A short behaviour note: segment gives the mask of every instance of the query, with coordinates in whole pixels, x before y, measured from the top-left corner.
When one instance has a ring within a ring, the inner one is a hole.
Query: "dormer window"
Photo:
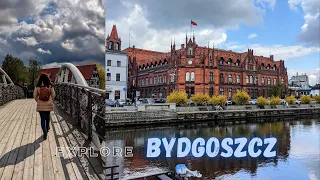
[[[192,48],[190,46],[188,49],[189,56],[192,56],[193,52],[192,54]]]

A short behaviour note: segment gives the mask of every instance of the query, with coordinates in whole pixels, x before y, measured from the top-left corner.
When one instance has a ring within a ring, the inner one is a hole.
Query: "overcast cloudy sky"
[[[46,67],[50,67],[55,66],[59,63],[64,62],[73,62],[80,64],[89,61],[95,61],[104,62],[105,24],[105,0],[15,0],[0,0],[0,65],[2,64],[3,58],[6,54],[10,54],[16,57],[22,58],[27,66],[29,58],[35,58],[41,62]]]
[[[118,33],[122,40],[122,49],[129,47],[129,28],[132,37],[131,44],[139,48],[162,51],[168,51],[170,48],[170,41],[175,38],[176,44],[184,43],[186,31],[190,32],[190,21],[191,19],[199,25],[193,28],[196,38],[197,43],[202,46],[206,46],[210,40],[210,47],[214,43],[216,47],[241,52],[245,51],[249,48],[253,48],[256,55],[261,55],[268,56],[273,53],[277,61],[283,58],[288,69],[289,77],[299,72],[308,74],[310,78],[311,84],[315,84],[320,75],[320,49],[319,45],[320,41],[319,31],[320,13],[320,5],[319,0],[228,0],[221,1],[214,0],[141,0],[110,0],[106,2],[106,35],[110,32],[113,24],[117,25]]]

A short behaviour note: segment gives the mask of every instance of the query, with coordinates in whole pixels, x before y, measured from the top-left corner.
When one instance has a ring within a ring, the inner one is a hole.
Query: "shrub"
[[[227,97],[222,95],[218,95],[220,96],[212,96],[212,99],[211,97],[209,102],[214,105],[217,105],[224,106],[227,100]]]
[[[261,96],[257,98],[257,104],[260,106],[268,105],[269,104],[266,98],[265,98]]]
[[[234,100],[236,104],[240,105],[249,104],[250,97],[247,92],[246,92],[242,90],[239,91],[235,94],[233,96],[233,100]]]
[[[315,101],[318,103],[320,103],[320,95],[315,95],[317,96],[314,96]]]
[[[201,93],[197,93],[192,97],[189,99],[192,101],[197,105],[201,105],[199,106],[206,105],[207,105],[210,99],[209,95]]]
[[[178,106],[185,105],[188,103],[188,100],[186,92],[182,91],[176,91],[172,92],[169,96],[167,96],[166,102],[171,103],[176,103]]]
[[[292,95],[290,96],[289,96],[285,99],[288,104],[295,104],[296,102],[296,98]]]
[[[304,104],[311,104],[312,100],[313,99],[309,96],[303,96],[299,99],[301,99],[301,103]]]
[[[270,105],[280,105],[282,101],[281,100],[279,97],[276,97],[272,96],[270,101]]]

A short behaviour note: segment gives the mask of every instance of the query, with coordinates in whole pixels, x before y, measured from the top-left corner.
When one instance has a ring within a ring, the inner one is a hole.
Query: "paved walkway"
[[[40,117],[38,112],[36,112],[36,102],[32,99],[21,99],[12,101],[0,107],[0,180],[44,180],[60,180],[69,179],[73,180],[92,179],[101,179],[101,175],[97,176],[93,170],[94,168],[89,165],[85,168],[77,156],[67,157],[69,156],[59,157],[57,155],[57,147],[64,148],[70,145],[68,138],[71,132],[66,132],[61,125],[56,116],[52,111],[51,116],[51,120],[50,129],[47,140],[43,140],[42,135],[43,135],[40,123]]]

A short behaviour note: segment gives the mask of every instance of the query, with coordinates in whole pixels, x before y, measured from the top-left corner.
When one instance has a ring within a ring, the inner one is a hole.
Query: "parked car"
[[[256,99],[252,99],[248,102],[252,105],[256,105],[257,101]]]
[[[164,103],[166,103],[166,98],[161,98],[161,102]]]
[[[156,98],[154,99],[155,103],[162,103],[162,102],[161,98]]]
[[[188,106],[195,106],[195,103],[193,101],[189,100],[188,102]]]
[[[105,103],[107,107],[108,106],[115,107],[116,103],[117,102],[111,99],[107,99]]]
[[[311,104],[316,104],[317,103],[313,98]]]
[[[296,102],[296,104],[301,104],[301,100],[299,99],[297,99]]]
[[[235,101],[231,100],[227,100],[225,104],[226,105],[235,105]]]
[[[155,100],[151,98],[145,98],[143,99],[142,100],[142,104],[151,104],[155,103]]]
[[[119,107],[123,107],[126,103],[127,102],[123,99],[117,99],[115,105],[115,106]]]

